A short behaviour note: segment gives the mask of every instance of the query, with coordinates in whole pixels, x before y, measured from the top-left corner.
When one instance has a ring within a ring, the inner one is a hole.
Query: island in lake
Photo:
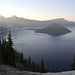
[[[58,36],[64,34],[66,34],[72,32],[68,29],[58,24],[53,24],[45,28],[40,29],[36,29],[35,32],[38,33],[46,33],[54,36]]]

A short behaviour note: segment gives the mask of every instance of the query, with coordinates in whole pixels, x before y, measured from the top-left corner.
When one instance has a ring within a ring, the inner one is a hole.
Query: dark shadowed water
[[[46,68],[51,71],[52,68],[55,68],[55,71],[62,71],[63,68],[67,69],[65,70],[70,70],[71,65],[74,59],[75,45],[75,27],[69,27],[69,28],[72,32],[65,35],[59,36],[51,36],[47,34],[39,33],[35,33],[35,32],[34,30],[30,30],[22,29],[14,30],[10,31],[12,32],[12,38],[14,42],[14,48],[18,50],[16,51],[22,52],[24,53],[24,57],[27,58],[30,56],[31,56],[32,60],[33,60],[37,63],[40,64],[42,58],[44,59],[45,65]],[[4,34],[0,34],[0,37],[7,37],[7,35],[8,33]]]

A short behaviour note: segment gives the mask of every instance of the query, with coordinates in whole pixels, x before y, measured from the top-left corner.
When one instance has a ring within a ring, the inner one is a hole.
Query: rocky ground
[[[17,69],[7,65],[1,65],[0,68],[0,75],[75,75],[75,71],[62,72],[56,73],[38,73],[34,72],[22,71],[17,70]]]

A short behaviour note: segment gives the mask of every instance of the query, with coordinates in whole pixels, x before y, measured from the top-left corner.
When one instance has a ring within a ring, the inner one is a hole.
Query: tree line
[[[11,33],[9,30],[8,38],[6,39],[0,39],[0,64],[3,64],[12,66],[20,70],[30,71],[35,72],[39,72],[43,73],[48,72],[45,67],[44,61],[42,58],[40,65],[36,64],[35,62],[31,60],[31,57],[27,58],[29,59],[24,59],[23,53],[21,52],[16,52],[18,51],[14,49],[13,46],[14,45],[13,42]],[[71,65],[71,70],[75,70],[75,53],[74,55],[74,61]],[[54,68],[53,68],[51,72],[54,72]],[[65,69],[64,67],[62,71],[65,71]]]
[[[16,52],[18,51],[14,49],[13,46],[13,42],[11,33],[9,30],[8,38],[6,39],[0,39],[0,64],[3,64],[12,66],[20,70],[30,71],[35,72],[42,72],[43,73],[48,71],[45,69],[43,58],[41,61],[40,65],[36,64],[35,62],[31,60],[31,57],[28,58],[30,59],[24,59],[22,51],[20,54],[20,52]]]

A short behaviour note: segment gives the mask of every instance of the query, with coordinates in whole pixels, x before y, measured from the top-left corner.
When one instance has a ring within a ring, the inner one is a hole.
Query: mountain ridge
[[[17,28],[30,27],[46,27],[54,23],[56,23],[66,27],[71,26],[75,26],[75,22],[70,21],[63,19],[65,18],[60,18],[56,19],[43,21],[33,20],[27,19],[20,17],[18,17],[14,15],[10,17],[6,18],[5,17],[0,15],[0,28],[10,29],[11,28]]]

